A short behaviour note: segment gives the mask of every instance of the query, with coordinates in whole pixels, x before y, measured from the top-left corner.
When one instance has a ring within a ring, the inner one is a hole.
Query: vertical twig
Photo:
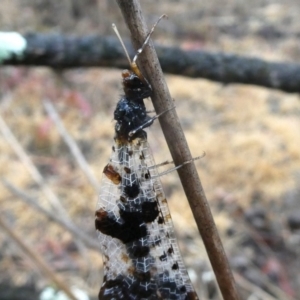
[[[178,173],[202,238],[222,294],[224,299],[229,300],[235,300],[239,299],[232,273],[219,236],[204,192],[195,165],[191,163],[179,169]],[[157,114],[172,108],[174,104],[165,81],[156,53],[151,42],[140,57],[140,65],[144,75],[149,81],[153,89],[152,101]],[[188,146],[176,112],[175,110],[171,110],[159,119],[162,129],[175,164],[175,166],[191,159],[191,154]],[[140,5],[138,0],[116,0],[121,10],[126,23],[131,33],[134,47],[137,49],[143,44],[147,33],[147,27],[143,18]]]

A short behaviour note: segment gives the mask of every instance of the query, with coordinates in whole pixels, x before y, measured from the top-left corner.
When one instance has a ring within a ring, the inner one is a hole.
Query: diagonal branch
[[[48,100],[44,98],[43,103],[44,107],[49,116],[56,126],[57,129],[65,142],[69,148],[69,149],[80,168],[96,191],[99,192],[100,189],[98,181],[78,146],[72,137],[68,132],[63,123],[53,104]]]
[[[179,176],[202,238],[205,246],[223,297],[227,300],[235,300],[239,299],[232,274],[218,233],[202,186],[194,164],[195,163],[191,163],[178,170]],[[149,81],[153,89],[153,95],[152,100],[157,114],[172,108],[174,105],[167,86],[153,45],[150,43],[143,53],[140,58],[140,64],[144,75]],[[190,151],[175,109],[173,109],[162,116],[159,120],[168,145],[176,166],[192,159]],[[121,10],[126,23],[131,33],[134,46],[137,50],[143,43],[148,31],[142,14],[140,5],[138,0],[116,0]]]
[[[67,213],[63,207],[61,202],[53,191],[47,184],[39,171],[36,167],[33,162],[15,136],[0,114],[0,131],[7,142],[11,147],[16,156],[17,156],[29,173],[34,181],[37,183],[48,200],[52,208],[56,210],[56,212],[61,214],[63,216],[67,217]]]
[[[63,278],[59,277],[48,265],[40,255],[35,251],[26,243],[25,244],[24,239],[17,235],[15,231],[4,221],[3,216],[0,215],[0,227],[17,245],[24,253],[27,257],[28,256],[36,265],[45,275],[50,280],[72,300],[78,300],[68,286],[64,281]]]
[[[39,203],[36,198],[29,196],[28,194],[21,190],[5,179],[2,178],[1,181],[4,186],[13,194],[25,202],[39,212],[43,214],[51,220],[55,222],[70,232],[73,236],[78,238],[88,247],[97,251],[99,251],[99,243],[92,237],[88,236],[88,234],[84,232],[73,223],[70,222],[66,219],[46,209],[39,205]]]
[[[71,223],[72,222],[67,212],[61,203],[60,199],[57,196],[45,181],[43,177],[30,158],[22,146],[16,138],[5,121],[0,114],[0,131],[7,142],[11,147],[13,151],[17,156],[29,173],[34,181],[36,182],[47,199],[50,204],[52,209],[61,216],[63,217]],[[74,241],[81,250],[83,245],[79,240]]]

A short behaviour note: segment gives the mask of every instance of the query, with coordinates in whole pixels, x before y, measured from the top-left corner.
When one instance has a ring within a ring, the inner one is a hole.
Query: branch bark
[[[186,195],[205,246],[223,297],[227,300],[235,300],[239,299],[232,274],[218,233],[199,177],[193,162],[179,169],[178,173]],[[177,165],[192,159],[190,151],[175,109],[172,109],[174,105],[164,78],[154,47],[150,42],[141,55],[139,59],[140,64],[143,74],[149,81],[153,89],[152,101],[157,114],[165,111],[170,110],[159,118],[160,123],[174,162]],[[126,23],[131,33],[133,44],[137,50],[143,43],[148,31],[142,14],[140,5],[138,0],[116,0],[121,10]]]
[[[167,73],[196,78],[204,78],[226,84],[233,83],[238,83],[255,85],[278,89],[290,93],[298,93],[300,90],[300,64],[284,62],[280,63],[276,62],[269,62],[261,59],[223,53],[213,53],[205,51],[185,51],[177,47],[167,47],[156,45],[156,49],[163,71]],[[5,65],[28,66],[45,66],[62,69],[66,68],[85,67],[105,67],[128,68],[128,63],[118,40],[114,37],[88,36],[82,37],[55,35],[33,34],[28,34],[24,36],[27,42],[27,46],[25,51],[21,57],[13,55],[1,63]],[[135,54],[134,49],[128,41],[124,41],[131,56]]]

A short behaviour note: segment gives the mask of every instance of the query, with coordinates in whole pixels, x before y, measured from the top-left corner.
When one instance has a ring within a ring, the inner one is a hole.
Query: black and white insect
[[[95,215],[95,226],[98,231],[104,258],[104,279],[99,294],[99,300],[194,300],[198,299],[187,273],[177,243],[172,222],[167,203],[153,158],[147,140],[147,135],[144,129],[150,126],[158,116],[151,117],[147,114],[144,99],[151,96],[152,90],[151,86],[141,73],[136,64],[136,59],[148,42],[157,22],[150,31],[142,47],[130,64],[131,70],[122,71],[124,95],[118,102],[114,113],[115,125],[115,143],[109,163],[104,168],[99,201]]]

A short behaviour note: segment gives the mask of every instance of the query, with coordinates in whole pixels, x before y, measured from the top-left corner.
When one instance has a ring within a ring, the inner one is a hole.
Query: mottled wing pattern
[[[99,235],[105,260],[105,275],[104,282],[99,295],[99,299],[172,299],[176,300],[193,299],[198,299],[194,291],[182,260],[174,234],[174,230],[166,199],[158,175],[149,146],[146,139],[140,138],[129,143],[114,147],[109,164],[105,167],[102,182],[100,197],[96,214],[96,228],[100,231]]]

